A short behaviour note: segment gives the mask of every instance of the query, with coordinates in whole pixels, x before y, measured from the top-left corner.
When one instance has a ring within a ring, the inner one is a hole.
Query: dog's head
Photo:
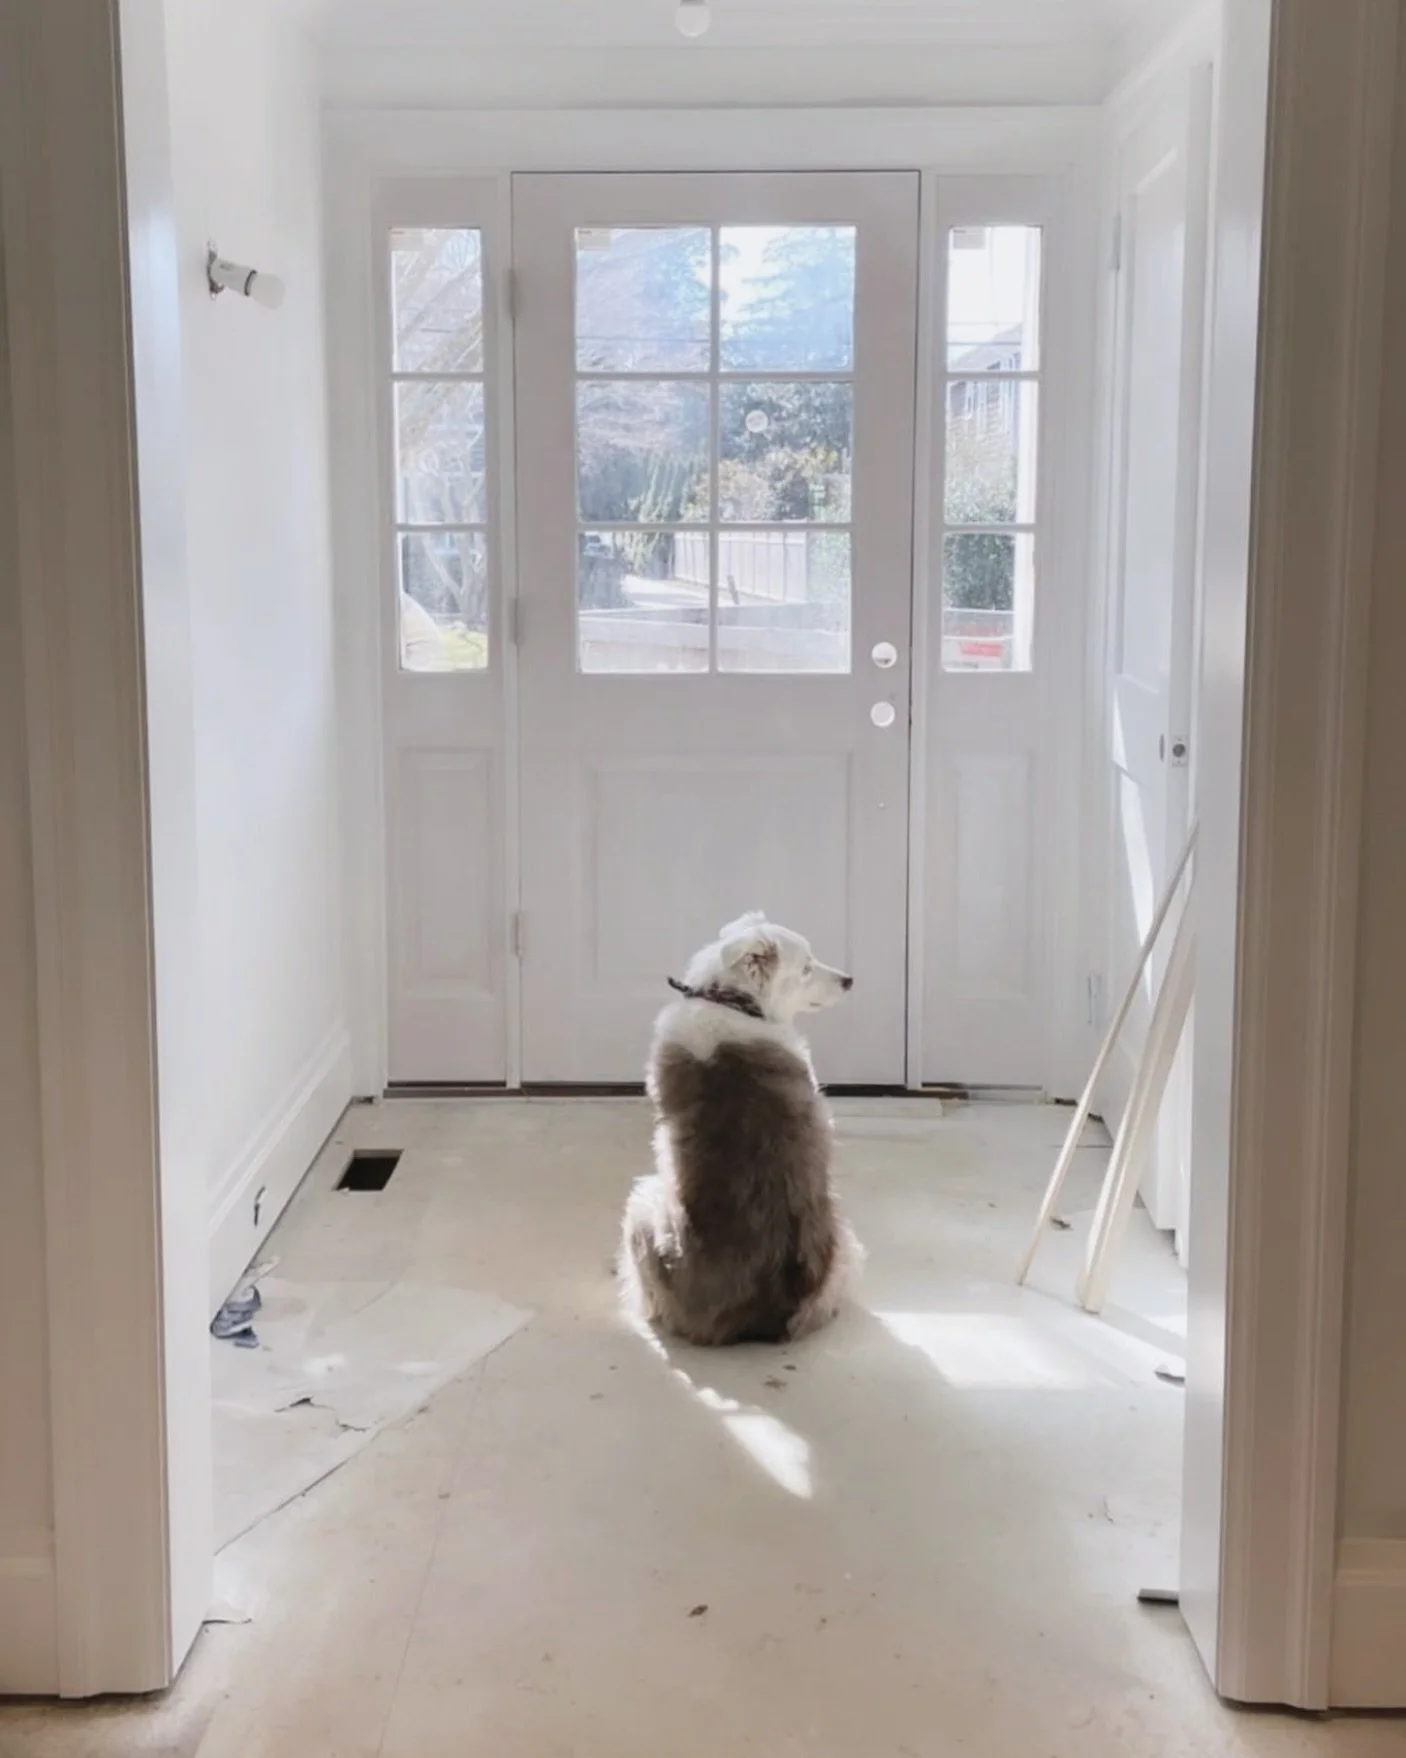
[[[689,966],[688,983],[698,989],[716,986],[738,990],[756,999],[768,1018],[785,1021],[832,1006],[853,984],[853,977],[817,961],[808,942],[798,933],[769,922],[763,912],[754,911],[721,929],[718,941],[698,954]]]

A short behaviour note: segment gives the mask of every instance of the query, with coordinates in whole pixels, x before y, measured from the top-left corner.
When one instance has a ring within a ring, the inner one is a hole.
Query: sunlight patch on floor
[[[1038,1326],[1016,1315],[973,1312],[947,1313],[877,1312],[873,1316],[897,1340],[921,1352],[949,1385],[964,1390],[1088,1390],[1107,1384],[1107,1376]]]

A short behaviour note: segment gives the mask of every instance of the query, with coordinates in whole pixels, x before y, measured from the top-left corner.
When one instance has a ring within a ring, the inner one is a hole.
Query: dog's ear
[[[741,973],[745,978],[758,985],[763,984],[775,975],[780,962],[780,947],[775,940],[751,927],[725,941],[721,950],[725,968]]]

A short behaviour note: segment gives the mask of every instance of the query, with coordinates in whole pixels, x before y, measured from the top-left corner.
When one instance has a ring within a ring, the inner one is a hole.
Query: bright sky
[[[1038,311],[1041,237],[1039,229],[1021,226],[958,229],[949,256],[949,341],[955,346],[973,346],[1026,322]],[[764,271],[765,250],[781,229],[757,226],[726,229],[726,240],[731,252],[723,271],[724,306],[733,318],[745,309]]]
[[[1019,325],[1038,311],[1041,233],[1037,227],[1005,226],[959,229],[953,233],[950,255],[949,304],[949,340],[952,345],[973,346]]]
[[[965,226],[953,230],[949,252],[948,315],[949,344],[955,348],[973,347],[1024,324],[1026,345],[1022,365],[1029,369],[1037,366],[1037,325],[1040,290],[1042,233],[1037,226]],[[723,227],[722,291],[725,311],[732,320],[744,313],[764,282],[766,253],[774,240],[791,228],[762,226]],[[710,268],[702,267],[702,279],[709,278]]]

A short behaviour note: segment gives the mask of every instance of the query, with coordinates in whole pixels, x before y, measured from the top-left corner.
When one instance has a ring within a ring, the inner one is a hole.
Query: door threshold
[[[603,1099],[644,1097],[643,1082],[617,1083],[526,1082],[514,1088],[502,1083],[442,1082],[400,1082],[388,1084],[383,1095],[387,1099],[429,1100],[506,1098],[511,1099]],[[1017,1102],[1030,1102],[1044,1098],[1036,1089],[1007,1089],[934,1086],[913,1088],[900,1084],[872,1083],[838,1083],[822,1085],[822,1093],[832,1098],[935,1100],[1008,1098]]]
[[[995,1104],[1030,1105],[1050,1102],[1045,1089],[1030,1086],[970,1084],[938,1082],[920,1088],[923,1095],[955,1103],[961,1102]]]

